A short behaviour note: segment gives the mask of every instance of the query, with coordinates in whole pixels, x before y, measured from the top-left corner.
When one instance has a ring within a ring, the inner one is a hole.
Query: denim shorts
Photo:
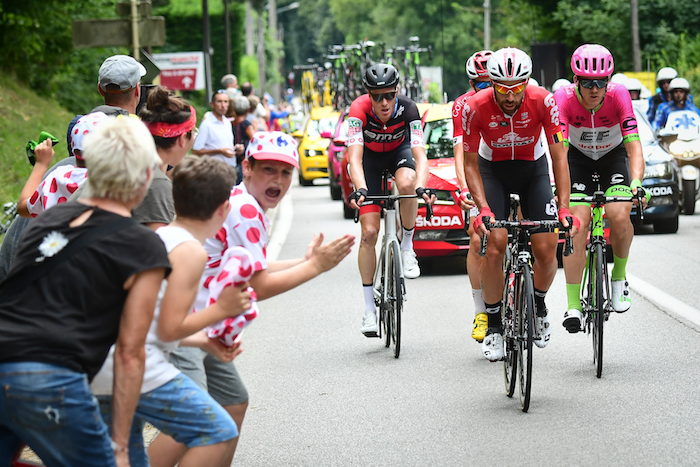
[[[181,372],[188,376],[201,387],[208,391],[211,396],[222,406],[236,405],[248,402],[248,392],[233,362],[224,363],[208,353],[198,348],[190,347],[179,347],[175,352],[171,353],[170,360]]]
[[[207,446],[230,440],[238,436],[237,426],[229,414],[204,390],[185,375],[180,374],[167,383],[150,392],[141,394],[134,417],[128,446],[131,467],[147,467],[149,463],[142,433],[146,421],[178,442],[188,447]],[[98,396],[102,416],[107,424],[111,426],[112,396]]]
[[[86,375],[55,365],[36,362],[0,363],[0,466],[8,466],[12,457],[23,442],[30,446],[48,467],[116,466],[107,427],[101,418],[98,403],[91,391]]]

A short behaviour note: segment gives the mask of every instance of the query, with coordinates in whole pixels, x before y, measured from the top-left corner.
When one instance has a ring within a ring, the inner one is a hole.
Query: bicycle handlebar
[[[569,227],[564,227],[560,221],[556,220],[543,220],[537,221],[525,220],[519,221],[497,220],[491,221],[490,216],[483,216],[483,223],[489,231],[493,228],[502,228],[510,230],[520,229],[523,230],[533,230],[541,228],[551,231],[557,229],[561,229],[568,233],[574,220],[567,217],[569,223]],[[566,236],[563,254],[568,257],[573,251],[573,244],[571,236]],[[486,253],[488,235],[484,235],[481,240],[481,244],[478,254],[483,257]]]
[[[604,192],[600,191],[595,191],[593,195],[589,196],[573,198],[572,201],[577,202],[591,203],[593,206],[599,207],[605,204],[613,202],[633,202],[636,200],[641,202],[642,198],[646,198],[646,192],[644,188],[638,186],[637,193],[630,197],[626,196],[606,196]],[[640,221],[644,221],[644,216],[642,208],[640,204],[637,214]]]
[[[365,201],[385,201],[390,200],[395,201],[400,199],[404,199],[419,198],[419,195],[373,195],[365,197]],[[426,203],[426,219],[429,220],[433,217],[433,209],[431,204]],[[359,220],[359,210],[354,210],[354,221],[356,224]]]

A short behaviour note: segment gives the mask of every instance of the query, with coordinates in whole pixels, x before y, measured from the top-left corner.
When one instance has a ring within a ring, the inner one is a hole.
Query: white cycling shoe
[[[582,314],[581,310],[575,309],[570,309],[565,312],[564,316],[563,325],[569,333],[576,333],[582,330]]]
[[[502,334],[494,328],[489,328],[487,331],[482,344],[482,352],[485,358],[492,362],[498,361],[504,359],[504,342]]]
[[[404,277],[408,279],[414,279],[420,276],[420,269],[416,255],[413,250],[405,250],[401,252]]]
[[[367,337],[378,337],[379,330],[376,315],[373,313],[365,313],[362,322],[361,332]]]
[[[548,315],[543,316],[535,316],[535,327],[536,333],[535,337],[533,341],[536,346],[540,348],[546,347],[549,342],[551,335],[551,330],[550,321]]]
[[[614,311],[620,313],[626,312],[631,306],[631,300],[629,288],[629,285],[626,279],[625,280],[615,281],[611,281],[611,299]]]

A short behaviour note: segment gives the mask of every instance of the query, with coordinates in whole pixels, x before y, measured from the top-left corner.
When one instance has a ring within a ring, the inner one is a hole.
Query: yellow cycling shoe
[[[485,337],[488,325],[488,319],[487,314],[482,312],[477,314],[476,315],[473,322],[473,328],[471,336],[478,342],[482,342]]]

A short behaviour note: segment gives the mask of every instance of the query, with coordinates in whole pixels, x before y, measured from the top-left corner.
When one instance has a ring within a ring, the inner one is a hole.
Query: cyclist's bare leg
[[[481,267],[482,259],[478,254],[481,244],[481,238],[474,232],[473,225],[475,217],[471,217],[468,232],[470,239],[469,247],[470,247],[467,259],[467,271],[472,289],[481,289],[480,271]]]
[[[487,248],[486,254],[481,260],[481,285],[484,301],[488,304],[492,304],[497,303],[502,300],[504,279],[503,276],[503,259],[507,242],[507,231],[504,229],[492,229],[488,235]]]
[[[395,174],[395,178],[398,190],[401,195],[415,195],[416,183],[416,172],[412,169],[403,167],[396,170]],[[415,220],[417,212],[418,203],[417,199],[402,199],[399,204],[401,219],[401,223],[404,229],[409,230],[413,229],[415,225]]]
[[[573,239],[574,252],[568,257],[563,256],[563,265],[567,284],[580,284],[586,263],[586,247],[588,240],[588,230],[591,218],[591,209],[589,205],[570,206],[571,213],[579,219],[581,224],[581,231]]]
[[[535,289],[546,292],[553,282],[557,269],[556,249],[557,250],[558,233],[539,233],[531,235],[531,243],[533,255],[535,259],[533,266],[533,279]]]
[[[376,253],[375,246],[377,241],[380,228],[380,212],[369,212],[361,215],[359,219],[361,226],[362,234],[358,252],[358,264],[363,284],[372,284],[376,265]]]
[[[605,209],[606,216],[610,225],[610,243],[616,257],[623,258],[628,258],[630,246],[634,235],[634,231],[630,216],[632,203],[621,202],[623,203],[612,203],[606,204]]]

